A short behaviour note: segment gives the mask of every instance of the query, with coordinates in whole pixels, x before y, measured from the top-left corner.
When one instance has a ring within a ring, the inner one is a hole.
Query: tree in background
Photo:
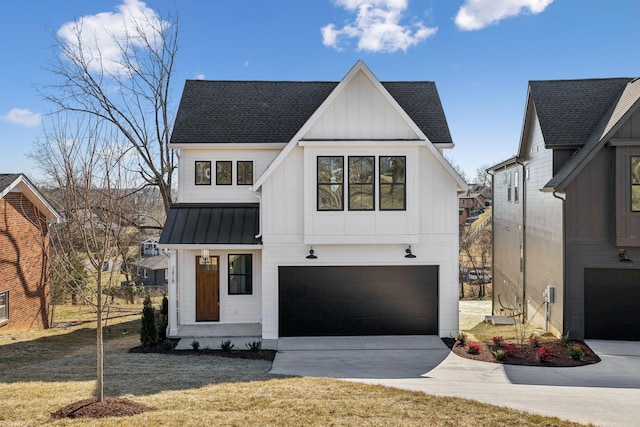
[[[59,78],[59,83],[43,88],[43,96],[53,103],[55,110],[76,113],[66,119],[86,122],[88,118],[102,122],[102,126],[111,126],[114,136],[129,145],[137,160],[131,165],[141,179],[137,184],[138,190],[149,186],[158,187],[166,213],[172,201],[173,174],[177,166],[175,152],[168,147],[174,114],[171,109],[170,89],[174,63],[178,49],[178,20],[164,19],[142,2],[120,7],[121,13],[112,16],[121,18],[123,22],[110,22],[109,27],[89,19],[81,19],[65,25],[56,32],[54,50],[57,54],[49,69]]]

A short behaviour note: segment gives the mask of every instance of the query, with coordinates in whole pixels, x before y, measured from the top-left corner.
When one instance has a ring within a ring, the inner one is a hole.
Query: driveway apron
[[[283,338],[278,340],[278,350],[271,372],[277,374],[338,378],[371,384],[385,385],[434,395],[460,397],[537,414],[602,426],[640,426],[640,342],[600,341],[587,341],[588,345],[599,355],[602,361],[594,365],[570,368],[554,368],[505,365],[474,361],[456,356],[435,336],[343,337]]]

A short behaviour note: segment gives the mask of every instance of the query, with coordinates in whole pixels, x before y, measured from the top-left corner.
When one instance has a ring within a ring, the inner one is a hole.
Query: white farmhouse
[[[419,335],[456,336],[458,328],[458,190],[466,189],[466,183],[445,159],[441,150],[454,147],[434,82],[380,82],[360,60],[340,82],[243,81],[186,81],[170,144],[180,152],[178,202],[171,207],[159,244],[171,250],[168,284],[170,337],[260,337],[265,348],[273,348],[281,336]]]

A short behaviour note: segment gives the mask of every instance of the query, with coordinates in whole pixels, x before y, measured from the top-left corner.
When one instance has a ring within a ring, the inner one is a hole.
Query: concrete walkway
[[[271,373],[294,375],[337,378],[372,384],[378,384],[423,392],[434,395],[468,398],[486,403],[569,420],[603,426],[627,426],[640,425],[640,342],[590,341],[586,342],[603,359],[599,364],[573,368],[554,368],[515,366],[472,361],[452,354],[437,336],[418,336],[414,337],[339,337],[317,338],[283,338],[278,341],[278,351]]]

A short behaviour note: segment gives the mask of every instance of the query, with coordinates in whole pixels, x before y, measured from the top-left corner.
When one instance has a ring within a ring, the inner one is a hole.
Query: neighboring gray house
[[[557,335],[568,333],[575,338],[640,340],[640,167],[640,81],[628,78],[530,82],[520,142],[516,156],[489,169],[493,175],[494,291],[493,314],[510,314],[524,311],[527,318]]]
[[[137,272],[136,283],[142,283],[145,287],[150,286],[167,286],[167,272],[169,261],[169,256],[166,254],[161,254],[156,256],[144,257],[133,263],[133,265]]]

